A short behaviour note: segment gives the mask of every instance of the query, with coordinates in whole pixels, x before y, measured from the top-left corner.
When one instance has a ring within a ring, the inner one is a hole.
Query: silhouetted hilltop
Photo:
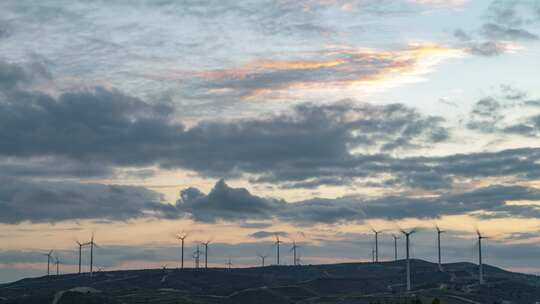
[[[221,268],[201,269],[162,269],[98,272],[91,277],[87,274],[72,274],[21,280],[13,283],[0,286],[0,303],[54,303],[58,304],[73,303],[224,303],[228,304],[257,303],[395,303],[431,303],[436,297],[443,303],[516,303],[525,304],[540,301],[540,277],[510,272],[494,267],[485,265],[486,284],[478,285],[477,265],[469,263],[446,263],[441,271],[436,264],[420,260],[411,260],[413,292],[405,293],[405,260],[394,262],[333,264],[329,265],[275,266],[233,269],[229,270]]]

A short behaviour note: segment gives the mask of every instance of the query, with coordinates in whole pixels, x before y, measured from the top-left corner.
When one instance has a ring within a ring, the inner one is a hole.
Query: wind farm
[[[392,247],[386,246],[392,259],[371,260],[360,257],[358,262],[313,265],[300,263],[300,245],[292,238],[290,247],[291,263],[284,263],[277,257],[283,253],[277,248],[284,243],[277,233],[273,235],[274,241],[266,245],[268,250],[275,248],[276,262],[271,266],[265,263],[269,255],[257,252],[254,266],[235,266],[231,254],[227,257],[223,268],[216,264],[209,265],[208,257],[210,241],[193,243],[193,267],[182,267],[183,249],[178,255],[179,267],[171,268],[164,266],[148,269],[93,271],[93,247],[100,249],[105,247],[96,245],[93,233],[88,243],[77,242],[74,265],[78,266],[76,272],[61,272],[59,254],[51,250],[46,255],[48,259],[46,275],[40,278],[28,279],[0,286],[0,303],[15,303],[21,299],[17,291],[30,287],[34,290],[31,296],[25,295],[27,303],[60,297],[67,292],[72,299],[92,299],[110,303],[119,303],[128,299],[134,303],[150,296],[155,303],[177,303],[173,301],[186,301],[182,303],[250,303],[255,295],[260,303],[279,301],[275,303],[305,303],[309,298],[309,303],[341,303],[336,299],[347,299],[347,303],[372,303],[379,300],[388,303],[433,303],[492,303],[487,301],[503,298],[509,303],[536,303],[531,300],[540,297],[540,277],[510,272],[485,264],[483,260],[482,241],[488,238],[477,229],[475,233],[478,263],[455,262],[443,263],[441,256],[440,235],[445,232],[436,226],[435,258],[432,263],[412,257],[413,250],[412,237],[422,231],[417,228],[401,229],[392,232]],[[88,272],[80,265],[82,250],[88,247],[90,253]],[[54,264],[56,276],[50,277],[50,263]],[[402,259],[398,255],[398,244],[406,254]],[[201,294],[200,290],[209,288],[214,292]],[[188,234],[180,234],[179,240],[184,241]],[[106,284],[111,280],[121,282],[117,285]],[[201,265],[201,256],[204,252],[204,265]],[[126,293],[137,286],[138,291]],[[223,279],[228,283],[223,286]]]
[[[256,303],[282,303],[339,303],[343,302],[365,304],[381,301],[388,303],[461,303],[493,303],[503,298],[510,303],[533,303],[540,296],[538,288],[539,278],[534,276],[508,272],[492,266],[485,266],[489,278],[482,286],[477,282],[477,265],[469,263],[448,263],[444,265],[445,272],[439,272],[438,264],[415,259],[409,260],[414,284],[412,291],[407,291],[402,275],[407,267],[405,261],[381,261],[375,265],[370,262],[321,265],[274,265],[262,267],[235,268],[231,258],[227,258],[224,267],[213,267],[201,272],[195,268],[100,271],[92,275],[62,274],[52,279],[40,278],[28,279],[0,286],[0,295],[4,303],[45,303],[62,293],[65,303],[80,303],[86,301],[101,301],[98,303],[136,303],[147,301],[151,303]]]

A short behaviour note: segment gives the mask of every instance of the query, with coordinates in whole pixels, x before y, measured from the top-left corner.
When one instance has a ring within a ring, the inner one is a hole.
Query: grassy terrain
[[[87,274],[77,275],[73,274],[24,280],[0,286],[0,304],[15,303],[54,303],[58,304],[73,303],[81,304],[90,303],[187,303],[210,304],[214,303],[237,304],[247,303],[252,304],[302,303],[309,304],[338,303],[342,304],[407,303],[443,303],[447,304],[472,303],[515,303],[526,304],[540,301],[540,277],[508,272],[498,268],[486,266],[486,285],[477,284],[477,266],[469,263],[446,264],[441,272],[435,264],[419,260],[412,260],[413,292],[405,293],[405,261],[392,262],[297,266],[275,266],[227,270],[219,269],[197,270],[193,269],[143,270],[100,272],[91,277]],[[78,287],[89,287],[82,290],[70,290]]]

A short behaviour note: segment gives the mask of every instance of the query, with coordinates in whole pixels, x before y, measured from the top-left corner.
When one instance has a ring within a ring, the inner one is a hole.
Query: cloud
[[[321,41],[333,43],[341,40],[340,36],[347,35],[348,27],[358,25],[358,14],[369,18],[408,14],[414,16],[435,8],[444,9],[458,1],[388,1],[374,0],[348,1],[304,0],[300,1],[278,0],[262,0],[237,2],[225,1],[140,1],[136,7],[120,0],[102,5],[90,2],[66,5],[59,3],[41,3],[37,6],[24,2],[10,0],[2,2],[2,15],[10,21],[10,28],[16,29],[5,44],[5,56],[11,60],[22,61],[31,52],[49,59],[55,75],[62,80],[56,84],[63,88],[85,86],[89,83],[113,86],[140,97],[155,96],[165,93],[193,96],[201,92],[184,93],[190,88],[182,86],[180,94],[178,84],[188,82],[194,73],[211,70],[228,69],[244,62],[245,58],[273,58],[277,54],[289,54],[299,60],[306,57],[304,50],[321,49]],[[362,26],[367,23],[370,27],[371,21],[362,21]],[[70,45],[65,48],[57,48],[58,45]],[[37,23],[41,26],[38,32],[35,28]],[[50,44],[53,39],[59,43]]]
[[[357,182],[361,180],[379,179],[380,183],[375,186],[386,188],[390,186],[394,189],[409,188],[439,190],[448,190],[452,188],[453,181],[465,178],[470,181],[488,177],[508,177],[516,179],[533,180],[539,176],[540,168],[538,162],[540,155],[540,149],[534,148],[524,148],[494,152],[487,152],[453,155],[438,157],[417,157],[395,158],[384,154],[370,155],[356,155],[342,159],[337,159],[323,163],[317,162],[304,162],[300,164],[290,163],[288,167],[275,167],[267,175],[263,175],[258,181],[262,182],[285,183],[306,180],[323,184],[327,177],[344,178],[344,184],[349,184],[348,178],[355,178]]]
[[[539,115],[535,115],[527,117],[523,122],[510,125],[505,127],[500,130],[503,133],[512,134],[516,134],[524,136],[533,137],[540,137],[540,113]]]
[[[302,104],[285,113],[268,115],[266,117],[224,121],[218,120],[200,122],[189,128],[173,120],[171,114],[176,110],[169,104],[160,103],[150,104],[120,92],[99,88],[66,93],[56,97],[20,89],[5,91],[7,97],[0,99],[0,155],[14,159],[33,158],[35,164],[53,159],[67,159],[73,164],[87,164],[92,167],[115,166],[148,166],[157,165],[163,168],[182,168],[197,171],[200,175],[223,176],[247,173],[265,172],[275,165],[308,162],[326,162],[331,159],[346,161],[351,158],[350,150],[362,148],[374,151],[396,151],[428,146],[448,139],[449,135],[442,118],[422,115],[417,111],[400,104],[381,105],[355,104],[349,101],[331,105]],[[24,72],[16,75],[24,78]],[[81,175],[87,174],[81,168]],[[58,171],[62,166],[50,171]],[[94,172],[91,167],[86,172]]]
[[[3,91],[7,94],[0,102],[0,154],[4,159],[13,159],[13,163],[0,160],[0,165],[14,173],[29,176],[33,169],[37,177],[50,167],[51,175],[66,176],[71,175],[85,177],[104,175],[113,168],[157,166],[163,168],[192,170],[202,176],[213,177],[247,176],[252,182],[274,183],[285,188],[315,188],[321,185],[350,185],[375,179],[381,187],[402,187],[434,190],[451,188],[454,180],[461,177],[478,178],[489,176],[502,176],[527,179],[536,176],[538,154],[536,149],[524,149],[441,157],[392,157],[390,153],[405,152],[428,147],[449,140],[450,133],[441,117],[423,115],[413,109],[400,104],[376,105],[346,101],[330,105],[301,104],[286,112],[266,115],[260,118],[202,121],[187,127],[173,119],[174,107],[167,103],[148,103],[117,91],[102,88],[65,93],[57,97],[18,88]],[[496,101],[486,99],[478,103],[474,115],[487,120]],[[481,165],[485,160],[478,157],[503,161],[509,170],[489,170]],[[512,152],[521,155],[520,159],[506,156]],[[460,163],[453,163],[448,160],[457,160],[468,165],[462,168]],[[52,160],[67,161],[57,167]],[[21,163],[24,158],[32,160],[26,165]],[[530,123],[534,127],[537,121],[532,119]]]
[[[272,226],[272,223],[268,222],[243,222],[245,223],[241,223],[240,226],[241,228],[256,229],[260,229],[267,228]]]
[[[496,56],[500,55],[504,53],[509,49],[509,45],[506,43],[490,41],[484,42],[472,42],[467,44],[466,50],[470,53],[474,55],[490,57],[492,56]]]
[[[91,178],[112,176],[115,170],[110,166],[101,163],[93,162],[89,163],[63,157],[51,157],[0,157],[0,176],[9,177],[56,178]]]
[[[528,100],[524,102],[524,105],[532,107],[540,107],[540,100]]]
[[[460,45],[468,52],[474,55],[481,56],[497,56],[517,48],[512,42],[521,41],[535,41],[539,39],[539,36],[525,28],[535,22],[536,16],[531,16],[532,9],[535,4],[531,1],[504,1],[494,0],[490,4],[486,11],[484,22],[476,32],[470,31],[468,32],[461,29],[454,30],[454,37],[458,40]]]
[[[0,184],[0,223],[16,224],[24,221],[37,222],[55,222],[67,220],[94,219],[126,220],[134,218],[150,216],[162,202],[161,194],[139,187],[95,184],[87,184],[72,182],[51,182],[23,180],[3,177]]]
[[[503,116],[501,112],[502,106],[499,101],[491,97],[487,97],[481,99],[475,103],[471,112],[471,117],[467,125],[468,129],[479,130],[488,133],[495,132],[497,129],[497,124],[502,120]]]
[[[3,90],[9,90],[14,87],[16,87],[21,83],[25,83],[29,81],[31,76],[29,73],[25,72],[23,68],[19,65],[11,64],[0,60],[0,88]]]
[[[493,133],[519,135],[529,137],[536,137],[540,136],[540,119],[538,114],[527,114],[517,118],[509,119],[508,117],[517,112],[516,109],[523,107],[535,107],[537,102],[534,100],[523,100],[527,97],[527,93],[508,85],[500,85],[502,98],[505,98],[504,102],[492,97],[486,97],[481,99],[475,103],[470,114],[469,120],[466,125],[469,129],[486,133]],[[511,109],[513,113],[509,113]]]
[[[491,57],[500,55],[508,51],[512,48],[512,45],[507,42],[500,41],[496,40],[481,40],[476,37],[471,33],[469,33],[462,29],[456,29],[453,34],[454,38],[457,39],[459,45],[463,48],[465,52],[478,56]]]
[[[186,189],[192,194],[186,195],[182,190],[182,198],[176,204],[176,209],[170,209],[172,219],[176,214],[183,216],[187,213],[195,220],[205,222],[228,221],[240,221],[256,219],[276,219],[296,225],[310,225],[322,223],[332,224],[342,222],[359,222],[369,219],[381,219],[394,220],[410,218],[418,218],[433,219],[449,215],[473,214],[478,217],[488,216],[534,218],[540,215],[540,209],[533,205],[523,205],[507,204],[508,201],[523,200],[540,201],[540,190],[526,187],[497,185],[459,193],[447,193],[432,197],[417,197],[404,195],[375,198],[356,197],[352,196],[333,199],[322,199],[316,198],[304,201],[290,202],[272,198],[263,198],[249,193],[246,189],[230,187],[221,179],[207,195],[193,188]],[[269,233],[261,233],[253,237],[269,236]]]
[[[6,25],[1,23],[3,22],[0,22],[0,39],[2,39],[8,37],[10,34],[8,30],[5,26]]]
[[[518,89],[510,85],[501,84],[500,87],[502,93],[504,98],[508,100],[522,100],[527,97],[527,92]]]
[[[517,0],[508,1],[504,0],[493,0],[489,6],[486,13],[488,20],[491,20],[496,23],[508,26],[512,26],[516,27],[521,26],[538,21],[538,14],[537,14],[538,5],[537,1]]]
[[[459,39],[461,41],[470,41],[471,39],[470,35],[462,29],[456,29],[453,34],[455,38]]]
[[[461,51],[435,45],[419,45],[400,50],[367,50],[339,49],[323,51],[307,54],[311,59],[287,60],[258,60],[240,68],[226,69],[200,73],[199,78],[193,85],[195,89],[201,91],[196,95],[206,97],[226,96],[230,98],[252,99],[262,97],[286,90],[314,90],[322,88],[342,88],[365,84],[413,72],[420,73],[428,61],[431,65],[444,59],[459,56]]]
[[[191,213],[195,220],[210,222],[222,219],[224,220],[257,219],[266,219],[272,217],[285,203],[279,200],[265,199],[254,196],[244,189],[236,189],[228,187],[223,180],[219,180],[209,194],[205,195],[195,188],[189,188],[181,192],[180,199],[176,205],[181,212]]]
[[[501,25],[491,23],[487,23],[482,26],[482,34],[490,39],[525,40],[536,40],[540,37],[523,29],[514,28],[501,26]]]
[[[277,235],[277,236],[286,237],[289,235],[287,232],[281,231],[273,231],[275,232],[269,231],[258,231],[249,235],[249,237],[257,239],[262,239],[272,237],[272,238]]]
[[[98,88],[94,90],[61,94],[58,98],[21,89],[5,91],[8,96],[0,101],[0,154],[5,158],[18,158],[19,172],[32,171],[20,163],[22,159],[35,159],[28,164],[43,166],[50,159],[69,160],[64,164],[50,171],[59,175],[75,174],[78,169],[81,176],[99,175],[98,168],[105,174],[108,167],[140,167],[157,165],[162,168],[181,168],[194,171],[203,176],[220,177],[248,175],[252,182],[276,183],[285,187],[298,187],[313,188],[323,184],[351,184],[362,179],[379,179],[396,187],[407,187],[433,189],[451,187],[453,179],[461,177],[474,178],[500,175],[524,178],[537,175],[536,149],[522,149],[513,151],[522,159],[505,156],[513,150],[500,152],[425,158],[419,157],[394,158],[386,153],[429,147],[447,140],[450,136],[442,118],[422,115],[415,110],[400,104],[379,105],[345,102],[329,105],[302,104],[285,113],[268,115],[261,118],[249,118],[225,121],[219,120],[198,122],[189,128],[172,119],[173,106],[161,103],[150,104],[116,91]],[[510,170],[495,171],[480,166],[485,160],[478,157],[501,159]],[[475,115],[486,119],[489,110],[484,107],[495,105],[493,101],[485,100],[478,104]],[[452,159],[467,163],[466,167],[460,169],[460,163],[448,163]],[[70,163],[79,167],[86,163],[90,168],[67,168]],[[14,172],[16,168],[2,161],[2,165]],[[531,126],[535,126],[536,120],[531,120]]]

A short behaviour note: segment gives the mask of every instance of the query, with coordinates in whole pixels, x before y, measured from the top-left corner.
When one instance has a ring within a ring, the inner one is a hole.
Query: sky
[[[275,264],[274,236],[279,234],[284,242],[282,262],[292,264],[290,245],[296,241],[303,264],[370,261],[374,243],[372,229],[380,230],[380,260],[393,260],[393,237],[402,229],[419,229],[412,237],[412,256],[435,262],[436,226],[446,231],[442,236],[443,262],[477,261],[476,229],[489,237],[483,244],[485,262],[510,270],[540,274],[540,80],[540,0],[247,0],[243,1],[183,0],[32,1],[8,0],[0,1],[0,282],[45,274],[49,249],[60,260],[62,273],[77,271],[77,241],[88,241],[93,233],[96,239],[95,266],[105,270],[168,267],[178,267],[180,254],[176,233],[187,233],[186,265],[192,266],[192,252],[197,244],[209,240],[209,265],[223,267],[230,256],[235,268],[259,265],[257,254],[264,254]],[[84,270],[88,269],[89,251],[83,250]],[[398,242],[399,257],[403,258],[403,239]]]

